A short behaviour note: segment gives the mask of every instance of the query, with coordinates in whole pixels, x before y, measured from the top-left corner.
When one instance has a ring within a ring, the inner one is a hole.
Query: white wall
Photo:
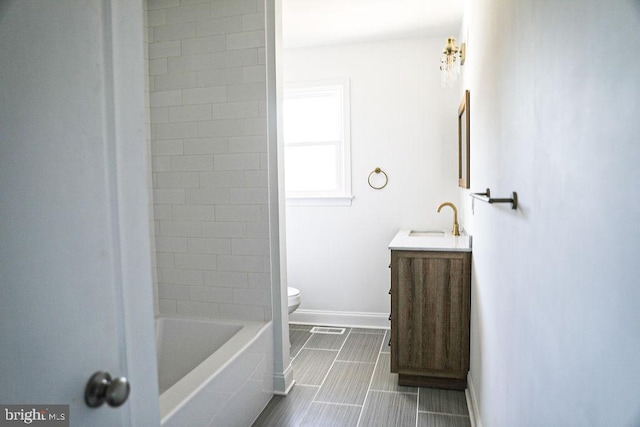
[[[263,0],[228,2],[208,1],[148,0],[149,56],[151,123],[151,145],[159,312],[164,313],[255,320],[271,320],[270,242],[269,235],[265,44],[265,13]]]
[[[471,179],[473,192],[489,187],[497,197],[518,191],[520,207],[515,213],[509,207],[476,203],[474,214],[465,191],[461,193],[467,225],[474,237],[471,372],[482,425],[491,427],[530,426],[640,426],[640,308],[640,264],[637,259],[640,249],[640,200],[637,195],[640,157],[638,112],[640,60],[634,53],[640,51],[640,7],[637,1],[622,0],[606,4],[593,0],[581,2],[555,2],[485,0],[470,2],[462,35],[468,44],[464,86],[471,90]]]
[[[361,313],[378,313],[385,322],[389,311],[389,256],[388,244],[400,227],[452,227],[452,214],[449,210],[438,215],[436,208],[440,202],[457,199],[457,109],[459,101],[457,91],[441,89],[438,66],[440,54],[446,35],[437,39],[418,39],[356,44],[330,47],[297,49],[284,51],[284,82],[308,81],[335,78],[349,78],[351,90],[351,124],[353,203],[351,207],[290,207],[286,210],[288,283],[302,291],[302,305],[292,318],[308,310]],[[378,191],[368,186],[367,177],[378,166],[390,176],[387,187]]]

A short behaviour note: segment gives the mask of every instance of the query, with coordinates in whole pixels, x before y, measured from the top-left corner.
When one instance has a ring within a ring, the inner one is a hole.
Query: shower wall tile
[[[147,22],[150,151],[155,242],[156,275],[158,279],[157,306],[160,313],[255,320],[268,320],[271,316],[271,301],[267,143],[264,8],[258,0],[146,0]]]

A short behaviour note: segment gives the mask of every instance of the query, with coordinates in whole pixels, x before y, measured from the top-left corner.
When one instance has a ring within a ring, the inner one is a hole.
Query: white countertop
[[[399,231],[387,247],[392,250],[436,251],[455,251],[472,252],[472,240],[470,236],[463,232],[461,236],[454,236],[450,230],[435,230],[444,232],[443,236],[436,233],[432,235],[411,235],[412,229],[404,228]]]

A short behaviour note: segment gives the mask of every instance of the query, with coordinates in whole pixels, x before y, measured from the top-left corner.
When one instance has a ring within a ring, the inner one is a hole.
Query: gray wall
[[[488,186],[497,197],[518,191],[521,206],[516,213],[505,206],[476,203],[474,213],[466,192],[460,192],[465,221],[474,238],[471,384],[484,426],[640,426],[640,285],[640,226],[640,200],[636,192],[640,183],[640,125],[638,120],[640,61],[640,2],[631,0],[568,2],[480,0],[470,3],[460,37],[468,42],[468,56],[464,71],[464,87],[471,90],[471,191],[482,191]]]

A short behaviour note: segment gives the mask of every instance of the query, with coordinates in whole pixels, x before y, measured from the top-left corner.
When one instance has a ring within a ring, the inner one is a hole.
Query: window
[[[348,81],[333,81],[328,82],[287,85],[284,92],[283,111],[283,126],[285,166],[285,187],[288,205],[334,205],[347,206],[351,204],[351,188],[349,86]]]

